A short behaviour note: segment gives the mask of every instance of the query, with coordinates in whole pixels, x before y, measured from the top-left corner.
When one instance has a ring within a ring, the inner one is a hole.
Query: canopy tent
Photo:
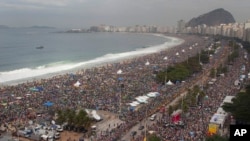
[[[42,105],[49,107],[53,106],[55,104],[49,101],[46,102]]]
[[[117,74],[122,74],[122,70],[120,68],[117,72]]]
[[[210,123],[216,124],[222,126],[223,126],[226,118],[226,115],[215,113],[217,114],[214,114],[210,120]]]
[[[32,95],[28,93],[27,95],[26,93],[26,96],[30,96]]]
[[[179,52],[178,53],[177,51],[176,56],[179,56]]]
[[[93,118],[98,121],[102,119],[101,118],[97,113],[96,110],[93,110],[91,113]]]
[[[17,100],[21,100],[23,98],[21,97],[16,97]]]
[[[223,108],[220,107],[218,108],[216,113],[225,115],[226,116],[227,116],[227,112],[225,112]]]
[[[167,60],[169,58],[166,56],[162,59]]]
[[[138,105],[134,103],[129,103],[130,106],[135,107]]]
[[[146,65],[150,65],[149,61],[148,61],[144,64]]]
[[[79,87],[81,84],[78,80],[74,85],[75,87]]]
[[[160,95],[160,93],[158,92],[151,92],[146,95],[149,97],[156,97]]]
[[[165,84],[168,85],[173,85],[173,84],[170,80]]]
[[[182,50],[183,54],[185,51],[183,48]]]
[[[226,96],[223,101],[224,104],[225,102],[228,103],[232,103],[232,99],[236,96]]]

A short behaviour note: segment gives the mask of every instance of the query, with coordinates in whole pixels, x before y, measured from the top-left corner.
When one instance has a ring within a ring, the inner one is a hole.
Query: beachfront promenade
[[[5,123],[8,122],[13,124],[18,123],[24,124],[29,121],[28,117],[32,116],[33,112],[48,111],[47,107],[42,105],[47,101],[51,101],[55,104],[48,108],[55,109],[61,109],[70,108],[75,109],[80,108],[95,109],[107,111],[117,114],[121,111],[125,121],[107,135],[98,134],[93,139],[98,140],[107,141],[119,138],[123,135],[141,119],[145,118],[145,110],[152,112],[164,102],[172,100],[177,97],[180,89],[188,88],[190,84],[196,77],[189,78],[186,82],[171,86],[166,87],[161,84],[156,84],[154,77],[154,72],[162,70],[171,65],[186,60],[190,57],[195,55],[210,44],[211,40],[204,40],[204,38],[195,36],[181,36],[186,41],[181,45],[168,49],[168,50],[123,61],[119,63],[108,64],[104,66],[89,69],[81,70],[74,74],[68,74],[56,76],[48,79],[44,79],[33,82],[25,83],[13,86],[5,86],[0,89],[2,102],[8,103],[0,107],[2,112],[0,116],[1,122]],[[231,87],[224,92],[219,86],[227,87],[231,86],[231,84],[238,75],[237,70],[239,66],[232,66],[232,77],[221,78],[222,82],[215,86],[212,90],[208,89],[212,102],[212,106],[217,106],[217,104],[223,96],[236,91]],[[159,91],[162,95],[151,101],[149,105],[134,112],[129,111],[127,103],[131,103],[135,97],[143,95],[152,91]],[[187,129],[183,131],[177,131],[165,130],[156,124],[148,129],[158,131],[162,137],[169,135],[176,135],[176,138],[171,136],[169,140],[176,140],[180,132],[185,133],[185,138],[188,138],[189,129],[196,131],[203,128],[203,125],[200,120],[200,114],[196,114],[198,122],[192,126],[190,124]],[[207,120],[214,109],[208,112],[206,111],[203,112]],[[42,91],[31,91],[32,87],[42,87]],[[216,89],[216,88],[220,90],[222,94],[217,100]],[[220,59],[219,52],[213,56],[213,60]],[[197,138],[201,138],[204,134],[197,131]],[[195,109],[189,113],[192,114],[204,109],[200,109]],[[185,122],[191,123],[191,120],[194,120],[192,115],[189,120],[188,117]],[[73,86],[77,81],[81,84],[79,87]],[[204,68],[211,68],[214,64],[209,64]],[[42,117],[49,118],[49,114],[43,114]],[[240,57],[238,64],[239,65],[243,63]],[[123,71],[121,73],[117,73],[118,69]],[[143,136],[138,136],[139,141]],[[193,46],[196,42],[199,45]],[[203,74],[196,74],[197,77]],[[216,63],[218,61],[212,61],[212,63]],[[209,103],[204,103],[204,105],[209,105]],[[121,106],[120,103],[120,95],[121,97]],[[169,118],[167,117],[163,117],[162,119]],[[178,51],[179,55],[175,55]]]

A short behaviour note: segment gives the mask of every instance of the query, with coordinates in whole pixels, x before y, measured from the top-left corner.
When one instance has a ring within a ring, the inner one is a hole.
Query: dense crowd
[[[211,85],[207,84],[207,89],[204,90],[206,97],[203,99],[201,104],[194,107],[190,107],[186,113],[182,116],[182,120],[185,125],[184,127],[178,126],[163,126],[167,123],[165,122],[172,118],[167,115],[169,114],[165,114],[153,125],[148,127],[148,130],[156,131],[157,135],[163,140],[168,141],[175,141],[179,140],[192,141],[200,141],[204,139],[208,132],[208,127],[210,120],[213,115],[221,105],[223,99],[227,96],[234,96],[240,91],[239,86],[235,85],[234,81],[239,79],[241,74],[246,74],[247,72],[243,72],[241,69],[244,64],[249,70],[248,60],[244,59],[244,52],[242,48],[240,51],[240,57],[235,60],[232,65],[228,66],[229,70],[225,75],[222,75],[216,78],[217,79],[215,83]],[[220,126],[219,130],[220,130],[222,135],[225,135],[226,126]],[[230,117],[228,117],[225,124],[230,123]],[[144,136],[141,136],[136,139],[138,140],[142,140]],[[214,56],[215,58],[219,56]],[[224,64],[227,65],[229,64]]]
[[[118,126],[107,135],[97,135],[96,140],[108,141],[120,138],[125,133],[139,121],[145,118],[146,109],[149,115],[164,103],[168,103],[177,97],[181,89],[188,88],[192,86],[196,81],[196,79],[202,76],[202,73],[196,74],[192,77],[188,78],[185,83],[179,83],[172,86],[167,86],[155,82],[155,72],[163,70],[167,67],[186,60],[190,57],[195,55],[203,49],[209,46],[212,41],[196,36],[187,36],[183,35],[179,37],[186,41],[181,45],[148,55],[144,55],[122,61],[118,63],[111,63],[96,67],[80,70],[75,73],[71,73],[55,76],[47,79],[43,79],[11,86],[4,86],[0,88],[1,100],[4,105],[0,106],[0,123],[25,124],[37,113],[51,109],[58,109],[73,108],[71,109],[83,108],[103,110],[113,112],[119,114],[121,105],[121,116],[125,122]],[[185,119],[186,127],[180,130],[164,129],[159,124],[163,121],[159,121],[148,129],[157,131],[161,137],[171,140],[175,140],[183,134],[185,139],[196,140],[200,139],[204,136],[202,132],[203,126],[201,118],[201,109],[206,123],[217,108],[224,96],[232,94],[237,91],[231,86],[233,82],[239,75],[238,70],[239,65],[243,63],[240,57],[232,67],[228,75],[224,77],[219,77],[216,85],[211,86],[206,92],[209,97],[208,102],[204,103],[204,106],[211,106],[209,111],[204,110],[204,108],[190,109],[190,116]],[[128,103],[133,102],[135,97],[143,95],[152,91],[158,91],[162,95],[150,101],[150,106],[145,104],[146,108],[135,109],[135,111],[130,111]],[[49,107],[43,106],[46,101],[53,101],[53,106]],[[196,136],[192,139],[189,135],[190,131],[196,132]],[[211,66],[217,61],[210,61],[213,62],[204,66],[206,69]],[[212,56],[214,60],[220,58],[219,53]],[[37,91],[33,91],[35,87],[43,88]],[[80,83],[79,87],[73,85],[77,82]],[[121,73],[116,72],[121,69]],[[47,117],[50,115],[43,115],[42,116]],[[169,118],[163,116],[162,119]],[[198,121],[194,124],[194,119]],[[218,92],[220,97],[218,99]],[[142,136],[137,139],[140,140]]]

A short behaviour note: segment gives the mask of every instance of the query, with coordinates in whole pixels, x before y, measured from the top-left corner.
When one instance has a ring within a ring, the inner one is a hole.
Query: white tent
[[[148,103],[147,99],[144,98],[140,96],[135,98],[139,103]]]
[[[139,102],[135,101],[131,102],[136,105],[136,106],[140,104]]]
[[[226,96],[223,101],[224,104],[225,102],[228,103],[232,103],[232,99],[236,96]]]
[[[93,110],[91,113],[94,119],[98,121],[102,120],[101,119],[101,117],[97,114],[96,110]]]
[[[177,51],[176,56],[179,56],[179,52],[178,53]]]
[[[140,103],[136,101],[131,102],[133,103],[129,103],[129,105],[135,107],[139,105]]]
[[[32,95],[28,93],[27,95],[26,93],[26,96],[30,96]]]
[[[144,64],[146,65],[150,65],[150,63],[148,61]]]
[[[146,95],[149,97],[154,97],[152,98],[159,96],[160,95],[159,92],[151,92]]]
[[[134,103],[129,103],[130,106],[134,107],[138,106]]]
[[[120,68],[117,72],[117,74],[122,74],[122,70]]]
[[[240,81],[238,79],[236,80],[235,80],[234,84],[235,86],[239,86],[240,85]]]
[[[169,58],[166,56],[162,59],[167,60]]]
[[[223,127],[226,117],[226,115],[215,113],[217,114],[214,114],[210,120],[210,123],[215,123],[213,124],[221,125]]]
[[[165,84],[169,85],[173,85],[173,84],[170,80]]]
[[[74,85],[75,87],[79,87],[81,84],[78,80]]]
[[[216,113],[225,115],[226,117],[227,115],[227,114],[224,110],[224,109],[220,107],[218,108]]]
[[[185,51],[183,48],[182,52],[184,53]]]
[[[22,97],[16,97],[17,101],[18,100],[22,99]]]

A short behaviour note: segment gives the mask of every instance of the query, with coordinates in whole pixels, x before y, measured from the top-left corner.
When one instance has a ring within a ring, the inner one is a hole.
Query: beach
[[[148,34],[126,33],[108,33],[76,34],[58,34],[48,33],[40,37],[36,34],[32,37],[25,34],[27,32],[22,30],[22,32],[17,34],[25,36],[17,39],[25,43],[22,47],[17,43],[10,41],[13,39],[6,39],[6,45],[12,44],[10,47],[1,47],[1,54],[2,58],[0,63],[2,67],[0,69],[0,85],[9,84],[17,84],[23,82],[36,80],[42,78],[46,78],[62,74],[74,72],[81,69],[85,69],[110,63],[115,62],[144,54],[150,54],[169,47],[179,44],[180,40],[175,38],[166,37],[159,34]],[[31,43],[26,39],[35,40],[40,40],[40,38],[44,38],[40,44],[47,44],[43,49],[38,50],[31,47],[32,41]],[[58,42],[57,38],[63,40]],[[38,32],[46,32],[44,31],[35,31]],[[10,53],[12,55],[5,55]]]

